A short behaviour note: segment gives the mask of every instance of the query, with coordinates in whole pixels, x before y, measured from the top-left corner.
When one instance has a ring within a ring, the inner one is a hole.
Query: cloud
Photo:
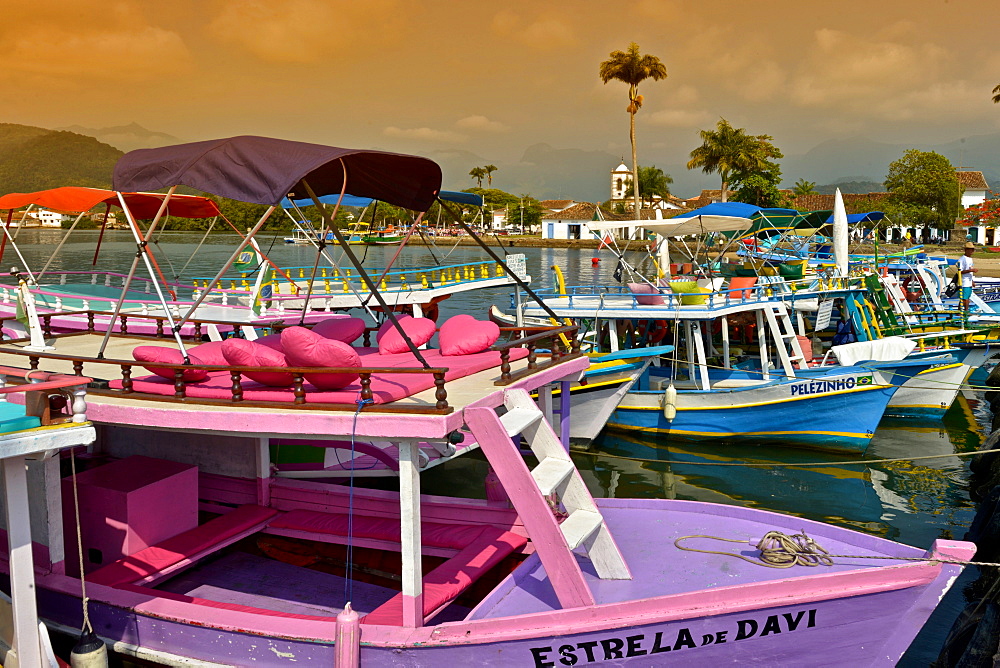
[[[506,125],[497,121],[493,121],[482,115],[474,115],[460,119],[456,123],[456,127],[464,130],[488,132],[489,133],[504,133],[509,132],[510,128]]]
[[[339,0],[227,0],[208,26],[208,32],[222,41],[252,54],[262,61],[281,64],[305,64],[321,62],[335,54],[349,53],[364,44],[371,48],[372,26],[378,25],[374,38],[378,43],[396,39],[404,24],[402,7],[394,0],[366,0],[362,3]]]
[[[711,120],[712,116],[707,111],[702,110],[666,109],[650,114],[647,118],[650,124],[659,126],[683,128],[692,127],[699,127]]]
[[[119,1],[109,6],[101,4],[89,8],[82,3],[63,16],[41,12],[38,16],[5,12],[3,25],[0,29],[0,70],[5,78],[16,79],[21,86],[34,85],[36,94],[49,86],[63,86],[62,93],[83,91],[90,87],[114,82],[122,84],[150,81],[166,76],[186,73],[192,66],[192,57],[184,40],[177,32],[148,23],[136,5]],[[100,16],[102,20],[92,20],[90,11]]]
[[[459,133],[448,131],[436,130],[428,127],[414,128],[401,128],[393,126],[389,126],[383,130],[383,134],[388,137],[415,140],[425,142],[445,143],[454,144],[463,143],[467,141],[468,137]]]
[[[510,10],[505,9],[495,13],[490,27],[496,35],[514,40],[524,45],[540,50],[553,50],[576,46],[579,42],[575,26],[566,21],[564,13],[548,13],[526,19]]]

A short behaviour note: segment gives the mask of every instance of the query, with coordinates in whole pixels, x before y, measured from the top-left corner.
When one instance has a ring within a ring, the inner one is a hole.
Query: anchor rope
[[[728,538],[703,534],[682,536],[675,539],[674,544],[679,550],[736,557],[753,564],[774,568],[787,568],[797,565],[810,567],[834,565],[833,559],[863,559],[935,563],[985,567],[1000,567],[1000,563],[970,561],[936,556],[928,557],[903,557],[899,556],[835,554],[829,552],[804,532],[789,535],[776,531],[769,531],[754,545],[760,553],[759,557],[751,557],[741,554],[716,550],[709,550],[683,546],[681,542],[689,539],[702,538],[727,542],[749,544],[749,540]]]
[[[604,452],[576,451],[572,454],[615,459],[645,463],[670,463],[688,466],[734,466],[782,468],[787,467],[811,467],[834,466],[861,465],[904,462],[955,457],[967,457],[996,452],[1000,452],[1000,448],[967,452],[894,458],[847,460],[820,462],[789,463],[785,462],[687,462],[663,459],[638,458],[612,454]]]
[[[89,599],[86,592],[86,581],[84,569],[84,560],[82,546],[82,538],[78,492],[75,453],[75,448],[70,448],[71,469],[73,485],[73,496],[76,524],[76,535],[78,558],[79,561],[83,620],[81,629],[81,633],[86,632],[93,633],[93,629],[89,617]]]

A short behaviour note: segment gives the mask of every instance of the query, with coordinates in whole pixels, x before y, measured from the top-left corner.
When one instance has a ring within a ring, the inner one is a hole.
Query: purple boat
[[[894,665],[975,551],[970,543],[939,540],[925,550],[817,522],[763,511],[698,502],[593,498],[562,441],[530,396],[581,378],[589,362],[571,342],[575,327],[554,327],[505,342],[497,325],[469,318],[441,325],[419,344],[422,324],[393,318],[374,345],[327,344],[354,325],[334,315],[312,328],[289,327],[272,340],[286,365],[255,343],[211,344],[130,334],[115,335],[105,355],[104,335],[94,331],[51,337],[55,351],[25,350],[23,340],[0,343],[0,365],[43,368],[101,379],[87,391],[87,418],[97,425],[97,441],[75,461],[78,474],[64,477],[56,457],[40,463],[34,475],[35,574],[39,614],[51,628],[72,633],[88,625],[118,652],[165,665],[517,665],[534,666],[758,663],[766,665]],[[440,187],[440,169],[423,158],[240,136],[232,139],[129,153],[116,168],[116,189],[149,190],[181,184],[254,203],[277,202],[291,192],[358,194],[425,212]],[[275,477],[275,450],[288,442],[330,443],[346,467],[388,466],[398,478],[398,491],[363,489],[348,475],[336,483]],[[463,497],[462,455],[479,448],[493,469],[485,501]],[[419,483],[430,457],[454,477],[456,497],[424,496]],[[538,463],[530,468],[514,441],[528,443]]]

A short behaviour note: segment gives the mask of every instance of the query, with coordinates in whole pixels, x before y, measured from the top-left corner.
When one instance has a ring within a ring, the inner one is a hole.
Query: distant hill
[[[0,193],[27,192],[62,186],[110,187],[114,165],[123,153],[119,150],[90,137],[71,132],[50,130],[29,126],[0,123]]]
[[[178,138],[166,133],[148,130],[134,122],[128,125],[99,128],[89,128],[77,125],[60,128],[55,130],[67,131],[95,138],[102,142],[127,152],[139,148],[152,148],[182,143]]]
[[[851,180],[845,180],[826,185],[819,185],[814,188],[820,194],[835,194],[836,189],[840,189],[843,194],[866,194],[874,192],[885,192],[884,183],[864,180],[859,181]]]

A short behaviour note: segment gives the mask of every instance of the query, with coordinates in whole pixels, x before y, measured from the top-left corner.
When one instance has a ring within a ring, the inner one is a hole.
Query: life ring
[[[640,337],[646,337],[647,344],[655,345],[661,342],[664,338],[669,330],[668,323],[664,320],[645,320],[640,323],[638,330]]]

